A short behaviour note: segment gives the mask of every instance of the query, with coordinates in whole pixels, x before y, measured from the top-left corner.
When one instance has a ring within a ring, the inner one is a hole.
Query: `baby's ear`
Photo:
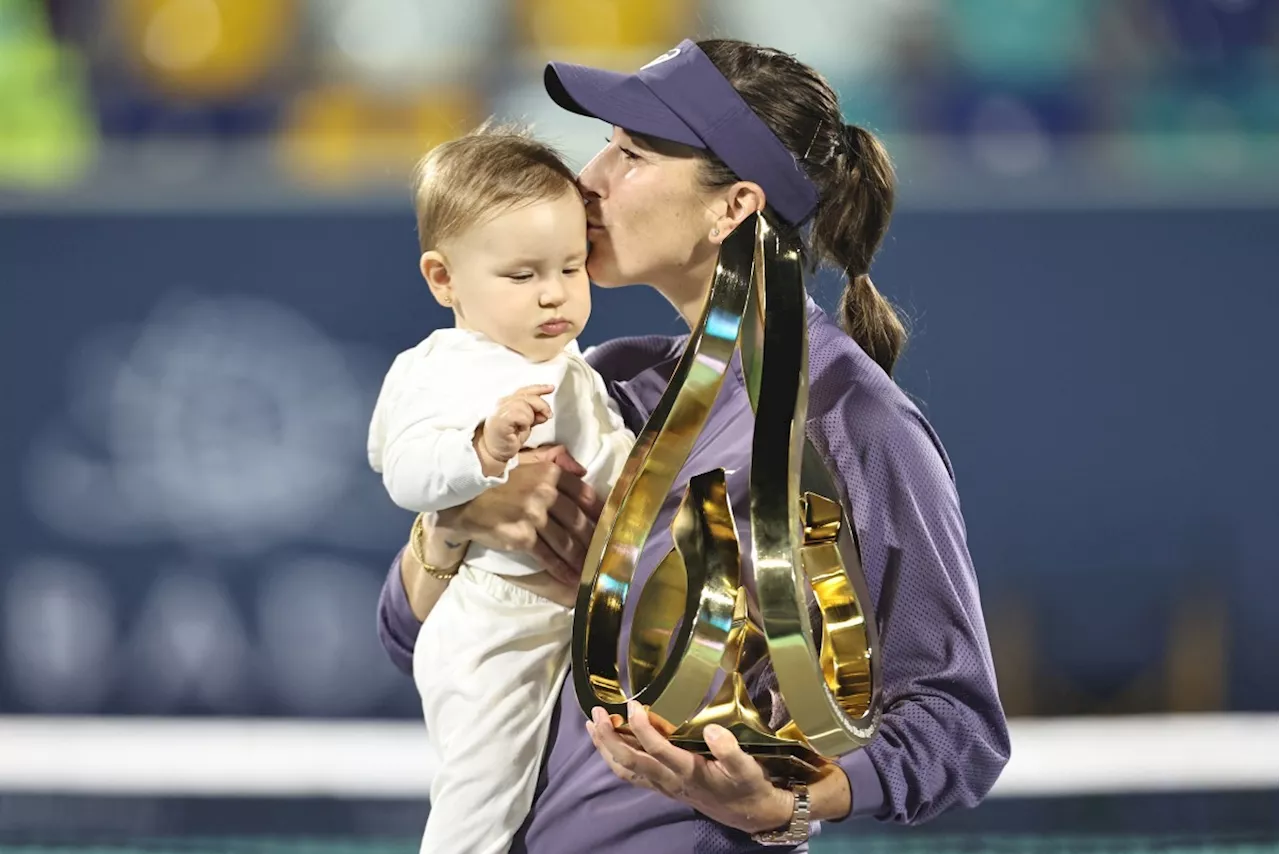
[[[439,304],[450,309],[454,303],[451,277],[446,258],[439,252],[433,250],[423,253],[420,259],[420,271],[429,288]]]

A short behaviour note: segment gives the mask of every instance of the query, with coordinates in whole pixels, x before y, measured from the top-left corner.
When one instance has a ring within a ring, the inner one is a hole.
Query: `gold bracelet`
[[[411,553],[415,559],[422,567],[425,573],[438,580],[447,581],[453,578],[457,574],[465,556],[465,552],[456,563],[448,567],[436,567],[425,561],[422,553],[421,540],[425,533],[423,527],[423,519],[425,514],[419,513],[415,519],[410,534],[410,547]]]

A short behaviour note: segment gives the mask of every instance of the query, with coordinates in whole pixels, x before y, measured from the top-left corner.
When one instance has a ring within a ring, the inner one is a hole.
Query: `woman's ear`
[[[763,189],[754,182],[740,181],[726,188],[724,199],[726,203],[725,213],[714,222],[710,236],[711,241],[718,245],[740,224],[752,215],[765,210],[766,198]]]
[[[440,252],[433,250],[424,253],[420,259],[420,270],[422,275],[433,295],[441,306],[448,308],[453,308],[456,302],[452,286],[451,276],[446,259]]]

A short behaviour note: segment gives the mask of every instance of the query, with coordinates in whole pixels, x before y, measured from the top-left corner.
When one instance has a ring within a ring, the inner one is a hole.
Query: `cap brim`
[[[598,119],[634,132],[699,148],[706,148],[706,144],[636,76],[568,63],[553,62],[548,64],[544,72],[544,85],[551,98],[562,108],[578,114]]]

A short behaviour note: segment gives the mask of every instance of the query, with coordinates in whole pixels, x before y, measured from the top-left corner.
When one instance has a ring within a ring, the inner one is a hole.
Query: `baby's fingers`
[[[552,415],[551,407],[542,395],[551,393],[556,388],[548,383],[523,387],[500,401],[499,411],[504,413],[515,425],[523,429],[548,421]]]
[[[535,424],[540,424],[545,422],[551,417],[552,413],[550,405],[541,397],[530,397],[525,399],[533,414]]]

